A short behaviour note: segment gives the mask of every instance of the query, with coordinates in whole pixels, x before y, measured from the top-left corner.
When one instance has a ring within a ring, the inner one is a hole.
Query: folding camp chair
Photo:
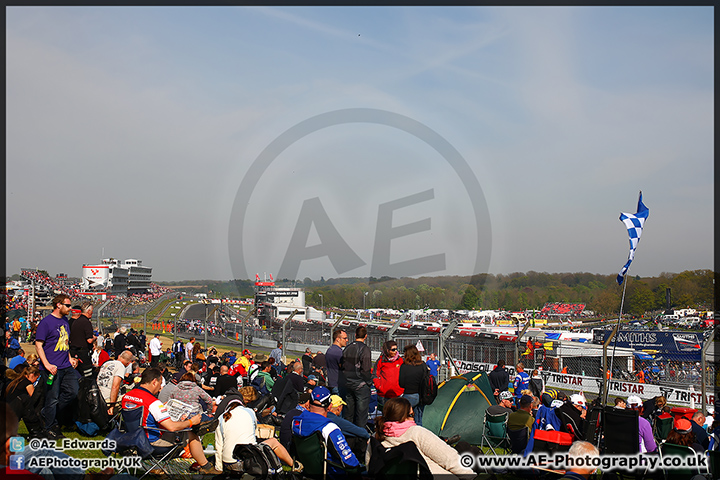
[[[658,444],[662,443],[666,440],[668,435],[672,429],[673,421],[673,416],[668,413],[664,413],[659,415],[654,418],[653,427],[653,434]]]
[[[635,454],[639,453],[639,435],[638,412],[634,410],[622,410],[612,407],[606,406],[603,413],[604,448],[602,453],[607,454]]]
[[[386,449],[376,438],[371,438],[370,445],[371,452],[370,461],[368,464],[368,474],[370,478],[381,480],[432,480],[433,477],[426,462],[416,446],[413,442],[405,442],[392,448]]]
[[[508,414],[504,413],[496,415],[491,415],[486,410],[484,421],[483,430],[481,438],[481,447],[486,446],[490,448],[494,455],[497,455],[496,448],[504,450],[506,453],[510,448],[510,440],[507,434],[507,424]]]
[[[175,432],[170,432],[164,429],[146,428],[142,427],[142,405],[132,409],[124,409],[121,413],[121,427],[110,432],[108,438],[116,441],[116,449],[111,452],[119,455],[132,454],[141,456],[145,466],[150,466],[139,478],[140,480],[150,473],[160,471],[169,475],[165,462],[180,455],[188,441],[189,434],[193,429],[186,429]],[[165,433],[170,433],[174,435],[172,445],[167,447],[159,447],[151,445],[146,434],[145,429],[157,431],[161,435]]]
[[[669,456],[684,457],[694,457],[698,454],[690,447],[677,445],[665,442],[659,446],[659,451],[661,458]],[[705,469],[701,470],[696,467],[695,468],[687,467],[688,468],[663,469],[664,478],[667,480],[682,480],[689,479],[696,475],[702,475],[706,473]]]
[[[364,467],[352,468],[345,467],[339,460],[339,455],[335,451],[333,446],[330,455],[338,460],[332,460],[328,459],[328,446],[319,430],[306,437],[302,437],[294,434],[292,435],[291,454],[294,459],[299,459],[303,465],[303,476],[309,477],[315,479],[324,479],[328,478],[328,465],[346,472],[350,475],[354,474],[359,476]]]
[[[601,407],[593,407],[588,413],[586,418],[584,436],[585,440],[597,446],[599,445],[601,431],[602,409]]]
[[[507,430],[508,437],[510,441],[510,448],[513,454],[518,454],[522,453],[525,449],[527,445],[529,437],[529,429],[527,426],[523,428],[518,430]]]
[[[708,463],[710,475],[710,478],[720,478],[720,450],[707,450],[708,459]]]

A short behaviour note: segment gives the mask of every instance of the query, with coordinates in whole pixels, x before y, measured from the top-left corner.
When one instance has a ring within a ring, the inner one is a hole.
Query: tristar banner
[[[618,396],[625,398],[631,395],[636,395],[645,400],[662,395],[666,397],[669,404],[673,405],[689,407],[691,398],[695,401],[696,406],[700,405],[702,397],[700,392],[665,386],[611,380],[609,384],[609,399]],[[542,371],[541,375],[545,383],[546,388],[557,388],[568,391],[599,394],[602,383],[601,378]],[[483,371],[490,372],[495,368],[496,364],[462,361],[454,361],[460,375],[472,371]],[[706,405],[714,405],[714,394],[710,390],[706,396]],[[506,366],[511,378],[514,374],[514,368]]]
[[[701,360],[701,352],[703,344],[702,334],[687,332],[649,331],[619,331],[610,346],[615,342],[617,347],[631,348],[637,350],[654,350],[658,352],[655,360],[676,360],[697,362]],[[593,330],[593,343],[602,343],[610,336],[610,331],[604,330]]]

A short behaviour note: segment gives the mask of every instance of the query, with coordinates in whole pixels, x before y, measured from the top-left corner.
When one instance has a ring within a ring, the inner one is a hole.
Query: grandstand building
[[[147,293],[150,289],[152,268],[142,265],[142,260],[128,259],[121,264],[119,260],[112,258],[102,259],[102,264],[96,265],[84,264],[82,270],[83,270],[81,286],[83,292],[92,293],[104,293],[114,295],[125,295]]]

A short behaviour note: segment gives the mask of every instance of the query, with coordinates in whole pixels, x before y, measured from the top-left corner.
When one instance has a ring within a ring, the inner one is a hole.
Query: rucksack
[[[242,471],[246,474],[259,478],[269,478],[278,479],[283,470],[282,465],[277,456],[269,445],[261,442],[256,444],[237,444],[233,451],[233,457],[242,462]]]
[[[423,376],[420,387],[420,400],[421,404],[426,405],[431,405],[436,397],[438,389],[437,381],[434,375],[430,374],[429,368],[425,367]]]
[[[104,346],[104,350],[108,351],[109,352],[113,350],[113,340],[109,336],[105,339]]]

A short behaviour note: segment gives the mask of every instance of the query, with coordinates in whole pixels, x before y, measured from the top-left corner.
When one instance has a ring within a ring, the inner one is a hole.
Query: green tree
[[[478,296],[476,288],[471,285],[467,285],[465,289],[464,293],[460,302],[459,309],[470,310],[474,309],[477,305],[478,301]]]

